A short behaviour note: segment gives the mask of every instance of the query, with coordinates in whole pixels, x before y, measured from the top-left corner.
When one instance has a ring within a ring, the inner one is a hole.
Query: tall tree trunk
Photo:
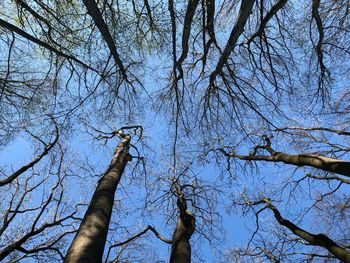
[[[115,191],[125,167],[130,157],[128,152],[130,139],[130,135],[123,135],[121,141],[116,148],[114,156],[107,170],[100,180],[91,201],[88,209],[76,235],[68,251],[64,262],[101,262],[102,258],[108,230],[110,220],[114,201],[114,197]]]
[[[191,252],[190,239],[195,229],[195,218],[190,211],[186,210],[186,204],[184,200],[180,206],[179,203],[180,203],[178,200],[178,204],[180,212],[178,219],[176,228],[173,234],[170,261],[170,263],[191,263]]]

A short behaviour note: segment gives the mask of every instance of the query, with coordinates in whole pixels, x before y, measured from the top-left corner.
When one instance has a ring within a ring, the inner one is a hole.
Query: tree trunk
[[[194,232],[195,228],[195,219],[193,215],[187,210],[184,214],[179,216],[176,228],[173,235],[171,252],[170,263],[191,263],[191,248],[189,240]]]
[[[128,153],[130,139],[130,135],[124,135],[123,138],[116,148],[114,156],[107,170],[100,180],[91,201],[88,209],[76,235],[68,251],[64,262],[101,262],[102,258],[108,230],[110,220],[114,201],[114,197],[115,191],[125,167],[130,157]]]

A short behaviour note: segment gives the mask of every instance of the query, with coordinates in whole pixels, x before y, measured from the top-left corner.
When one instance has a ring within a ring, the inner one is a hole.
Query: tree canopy
[[[62,262],[76,262],[82,260],[113,262],[314,262],[350,262],[349,215],[350,158],[349,154],[350,122],[350,81],[348,75],[350,68],[350,2],[346,0],[259,0],[189,0],[185,1],[137,0],[83,0],[61,1],[39,0],[3,0],[0,4],[0,209],[0,259],[9,262]]]

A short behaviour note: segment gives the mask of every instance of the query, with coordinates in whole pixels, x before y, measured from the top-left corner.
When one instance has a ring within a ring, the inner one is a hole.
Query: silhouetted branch
[[[149,225],[144,229],[144,230],[137,234],[122,242],[117,243],[110,247],[114,247],[126,245],[128,243],[140,237],[149,231],[149,230],[154,233],[155,236],[162,241],[168,244],[172,244],[172,241],[163,237],[164,236],[160,235],[158,231],[153,227]]]
[[[248,40],[246,43],[248,45],[257,37],[261,37],[262,34],[267,24],[272,17],[276,15],[278,11],[284,7],[287,2],[287,0],[278,0],[271,8],[269,11],[262,20],[258,29]]]
[[[247,161],[257,161],[278,162],[282,162],[286,164],[291,164],[297,166],[308,166],[312,167],[326,171],[350,177],[350,161],[339,160],[332,158],[311,154],[302,154],[292,155],[280,152],[275,151],[271,146],[270,138],[265,137],[265,145],[260,145],[256,146],[252,152],[248,155],[242,155],[232,152],[227,152],[224,148],[216,149],[223,153],[227,157],[232,158],[236,158]],[[258,149],[266,150],[271,155],[256,155]]]
[[[117,48],[105,22],[99,9],[96,2],[93,0],[85,0],[83,1],[87,9],[89,14],[93,20],[95,24],[99,30],[111,53],[117,65],[118,66],[124,80],[129,83],[125,68],[119,54],[118,53]]]
[[[59,138],[59,133],[57,124],[53,118],[51,119],[53,120],[55,127],[55,133],[56,133],[54,141],[46,146],[41,154],[40,154],[27,164],[23,166],[19,169],[6,178],[1,180],[0,181],[0,187],[5,185],[9,184],[19,176],[31,168],[40,161],[43,157],[49,153],[49,152],[54,146],[57,142]]]
[[[99,72],[95,69],[91,67],[77,58],[71,55],[63,53],[63,52],[48,44],[27,33],[21,29],[12,24],[11,24],[4,20],[0,18],[0,27],[6,28],[6,29],[11,31],[40,46],[54,53],[59,56],[63,57],[69,60],[76,62],[84,67],[84,68],[89,69],[93,71],[98,73]]]
[[[310,127],[312,128],[304,127],[284,127],[282,128],[278,128],[276,131],[296,130],[307,131],[325,131],[338,134],[339,135],[350,136],[350,132],[343,130],[339,130],[330,128],[322,127]]]
[[[350,252],[344,248],[340,246],[335,242],[327,236],[323,234],[313,234],[299,227],[290,221],[282,217],[279,211],[267,198],[261,201],[263,201],[269,209],[273,212],[276,219],[278,223],[286,227],[290,230],[296,235],[313,245],[322,247],[326,249],[336,257],[340,260],[344,262],[350,262]]]
[[[247,21],[250,14],[251,14],[253,6],[255,1],[253,0],[242,0],[240,9],[238,17],[236,22],[233,28],[232,29],[229,39],[216,65],[216,66],[215,70],[211,73],[210,78],[210,86],[212,87],[216,86],[214,84],[215,79],[222,71],[222,69],[226,63],[230,55],[233,51],[238,39],[243,32]]]

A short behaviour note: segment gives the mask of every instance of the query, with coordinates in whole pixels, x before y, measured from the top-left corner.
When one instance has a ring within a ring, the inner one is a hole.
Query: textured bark
[[[113,158],[109,167],[101,179],[96,189],[84,218],[74,239],[69,249],[64,262],[101,262],[102,258],[108,230],[110,220],[114,201],[114,197],[115,191],[125,167],[130,157],[128,151],[130,139],[130,135],[125,135],[117,147]]]
[[[179,216],[176,228],[173,234],[172,246],[171,251],[170,263],[191,263],[191,248],[189,240],[194,232],[195,228],[195,219],[193,215],[188,211]]]

